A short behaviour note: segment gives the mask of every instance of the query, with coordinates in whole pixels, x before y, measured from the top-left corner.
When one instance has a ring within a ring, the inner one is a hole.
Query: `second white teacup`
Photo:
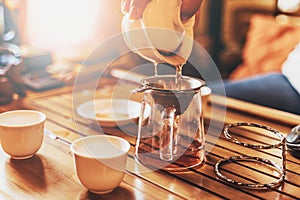
[[[46,115],[41,112],[33,110],[16,110],[12,111],[8,111],[0,114],[0,137],[2,149],[10,156],[15,159],[24,159],[32,157],[40,148],[43,142],[44,124],[46,119]]]
[[[209,103],[211,100],[211,92],[212,92],[210,88],[208,86],[204,86],[200,88],[201,92],[202,106],[202,112],[205,113],[207,109],[207,107]]]
[[[71,150],[74,156],[75,167],[78,178],[83,186],[93,193],[102,194],[109,193],[115,188],[120,185],[121,181],[123,180],[124,174],[126,168],[127,156],[130,146],[129,142],[122,138],[114,136],[104,135],[98,135],[94,136],[88,136],[75,140],[71,145]]]

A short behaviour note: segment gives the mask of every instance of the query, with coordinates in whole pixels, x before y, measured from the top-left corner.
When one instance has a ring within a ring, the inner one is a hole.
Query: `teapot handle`
[[[176,139],[177,135],[176,133],[177,129],[175,125],[175,120],[176,114],[175,116],[176,108],[174,107],[167,107],[163,110],[162,114],[162,118],[163,126],[160,136],[159,148],[160,150],[159,155],[160,153],[160,158],[165,161],[170,161],[174,159],[174,155],[176,151]]]

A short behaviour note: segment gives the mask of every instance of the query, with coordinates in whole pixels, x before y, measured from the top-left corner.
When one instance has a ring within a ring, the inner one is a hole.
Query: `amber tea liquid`
[[[160,158],[159,147],[159,141],[160,133],[155,136],[150,138],[145,138],[141,139],[138,149],[136,151],[136,157],[140,163],[150,168],[155,169],[164,169],[170,171],[184,171],[190,168],[203,165],[205,160],[205,154],[204,141],[198,138],[194,138],[191,142],[190,139],[180,138],[179,143],[180,144],[174,145],[177,148],[173,150],[176,151],[173,161],[165,161]]]

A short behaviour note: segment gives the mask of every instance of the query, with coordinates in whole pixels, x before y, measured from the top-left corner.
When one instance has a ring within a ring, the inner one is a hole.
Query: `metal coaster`
[[[262,158],[249,156],[234,156],[218,161],[215,166],[215,172],[218,178],[228,183],[241,187],[252,189],[264,189],[276,187],[283,183],[285,178],[286,172],[286,138],[277,130],[267,126],[259,124],[253,123],[242,122],[238,123],[234,123],[226,125],[223,132],[226,138],[235,143],[242,146],[254,149],[270,149],[277,148],[281,147],[282,151],[282,166],[270,160]],[[277,181],[269,183],[256,183],[252,184],[240,182],[230,179],[223,175],[220,171],[220,167],[225,164],[231,163],[237,161],[247,161],[256,162],[270,166],[274,167],[280,175],[277,180]],[[238,140],[230,135],[228,130],[233,127],[237,127],[240,126],[245,126],[252,127],[261,128],[273,133],[279,137],[280,142],[272,145],[258,145],[245,143]]]

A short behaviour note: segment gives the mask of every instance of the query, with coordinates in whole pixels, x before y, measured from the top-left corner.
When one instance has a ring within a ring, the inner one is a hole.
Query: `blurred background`
[[[16,41],[22,48],[24,57],[29,58],[39,55],[48,55],[44,57],[44,65],[48,65],[52,63],[80,63],[95,47],[121,32],[121,20],[123,15],[120,11],[120,0],[78,0],[74,1],[70,0],[3,0],[3,3],[7,8],[11,15],[12,21],[6,21],[5,27],[11,27],[17,34]],[[283,33],[282,27],[292,28],[298,31],[299,27],[298,19],[299,13],[299,0],[205,0],[201,8],[200,20],[195,29],[195,40],[201,44],[211,56],[216,63],[221,73],[224,78],[229,78],[232,73],[243,64],[246,56],[251,54],[251,52],[245,52],[250,44],[251,37],[256,38],[255,34],[268,35],[267,32],[280,28],[281,32],[274,33],[279,40]],[[292,31],[295,35],[288,36],[295,39],[293,41],[284,41],[291,45],[299,41],[298,32]],[[267,37],[264,41],[261,37],[261,41],[255,48],[261,48],[262,44],[267,45],[266,41],[270,42],[276,39]],[[108,51],[118,51],[118,44],[108,47]],[[291,48],[282,44],[282,48],[287,49]],[[281,17],[278,22],[278,16],[287,16],[290,18]],[[99,52],[100,58],[106,52]],[[28,65],[33,65],[33,62],[29,59]],[[37,65],[43,65],[42,58]],[[134,56],[130,59],[141,59]],[[49,61],[49,54],[51,57],[51,61]]]

